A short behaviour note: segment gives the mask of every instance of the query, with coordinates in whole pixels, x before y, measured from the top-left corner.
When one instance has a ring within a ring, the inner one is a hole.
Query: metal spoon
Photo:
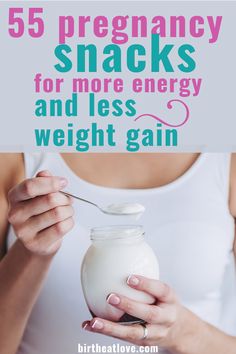
[[[112,204],[106,207],[102,207],[93,202],[90,201],[80,197],[74,195],[70,193],[65,191],[61,191],[63,194],[87,203],[98,208],[99,210],[105,214],[112,215],[141,215],[145,210],[144,206],[140,204],[136,203],[130,203]]]

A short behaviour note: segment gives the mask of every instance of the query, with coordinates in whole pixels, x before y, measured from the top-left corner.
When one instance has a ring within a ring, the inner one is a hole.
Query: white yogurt
[[[82,285],[86,301],[92,315],[114,321],[129,322],[134,319],[124,317],[124,312],[113,307],[106,302],[107,296],[111,293],[121,294],[138,301],[150,304],[154,302],[154,298],[146,293],[138,291],[129,287],[126,282],[128,276],[132,274],[142,275],[149,278],[159,279],[159,268],[157,259],[153,251],[144,239],[142,226],[114,226],[113,227],[97,228],[92,230],[91,237],[92,243],[85,256],[82,264],[81,275]]]
[[[138,203],[122,203],[118,204],[112,204],[102,209],[107,214],[113,215],[130,216],[139,217],[144,213],[145,209],[146,208],[142,205]]]

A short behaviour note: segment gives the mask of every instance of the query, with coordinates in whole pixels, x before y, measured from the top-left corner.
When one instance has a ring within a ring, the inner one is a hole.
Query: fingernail
[[[96,321],[92,324],[92,328],[94,329],[98,329],[101,330],[103,327],[103,322],[98,320],[94,320]]]
[[[60,178],[60,185],[62,188],[66,186],[68,182],[67,179],[63,178]]]
[[[112,305],[118,305],[120,302],[120,298],[114,294],[110,294],[107,299],[107,302]]]
[[[88,326],[87,322],[86,324],[84,324],[82,328],[83,328],[85,331]]]
[[[132,275],[130,275],[127,280],[127,284],[129,285],[136,286],[139,284],[139,279],[136,277]]]
[[[39,173],[49,176],[52,176],[51,172],[48,170],[44,170]]]

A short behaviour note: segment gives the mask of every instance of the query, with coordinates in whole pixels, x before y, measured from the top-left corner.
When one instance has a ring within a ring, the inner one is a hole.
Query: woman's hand
[[[67,179],[53,176],[47,171],[42,171],[34,178],[26,180],[12,189],[8,194],[9,204],[9,215],[8,220],[12,225],[16,235],[26,249],[35,254],[40,255],[53,255],[60,247],[64,235],[71,230],[74,225],[72,215],[73,217],[72,199],[59,192],[67,185]]]
[[[133,344],[143,346],[150,346],[159,345],[169,349],[177,347],[176,339],[179,339],[179,331],[185,315],[185,310],[179,303],[173,290],[162,282],[145,278],[145,277],[132,275],[127,280],[127,284],[131,287],[140,291],[143,291],[151,295],[156,299],[156,303],[152,305],[149,305],[132,300],[124,296],[116,294],[110,294],[107,299],[107,302],[111,305],[133,316],[145,320],[148,334],[146,339],[143,339],[144,329],[141,325],[134,325],[126,326],[99,318],[95,318],[90,321],[83,322],[83,328],[93,332],[97,332],[133,343]]]

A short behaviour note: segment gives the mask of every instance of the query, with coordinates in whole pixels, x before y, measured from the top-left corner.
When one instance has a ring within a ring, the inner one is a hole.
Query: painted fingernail
[[[107,302],[112,305],[118,305],[120,303],[120,299],[117,295],[113,294],[110,294],[107,299]]]
[[[68,182],[67,179],[63,178],[60,178],[60,185],[62,188],[66,186]]]
[[[127,280],[127,284],[129,285],[136,286],[139,284],[139,279],[136,277],[132,275],[130,275]]]
[[[85,323],[82,328],[85,330],[88,328],[88,325],[89,324]]]
[[[98,320],[94,320],[96,321],[92,324],[92,328],[95,329],[99,329],[99,330],[103,329],[104,325],[103,327],[103,322]]]

